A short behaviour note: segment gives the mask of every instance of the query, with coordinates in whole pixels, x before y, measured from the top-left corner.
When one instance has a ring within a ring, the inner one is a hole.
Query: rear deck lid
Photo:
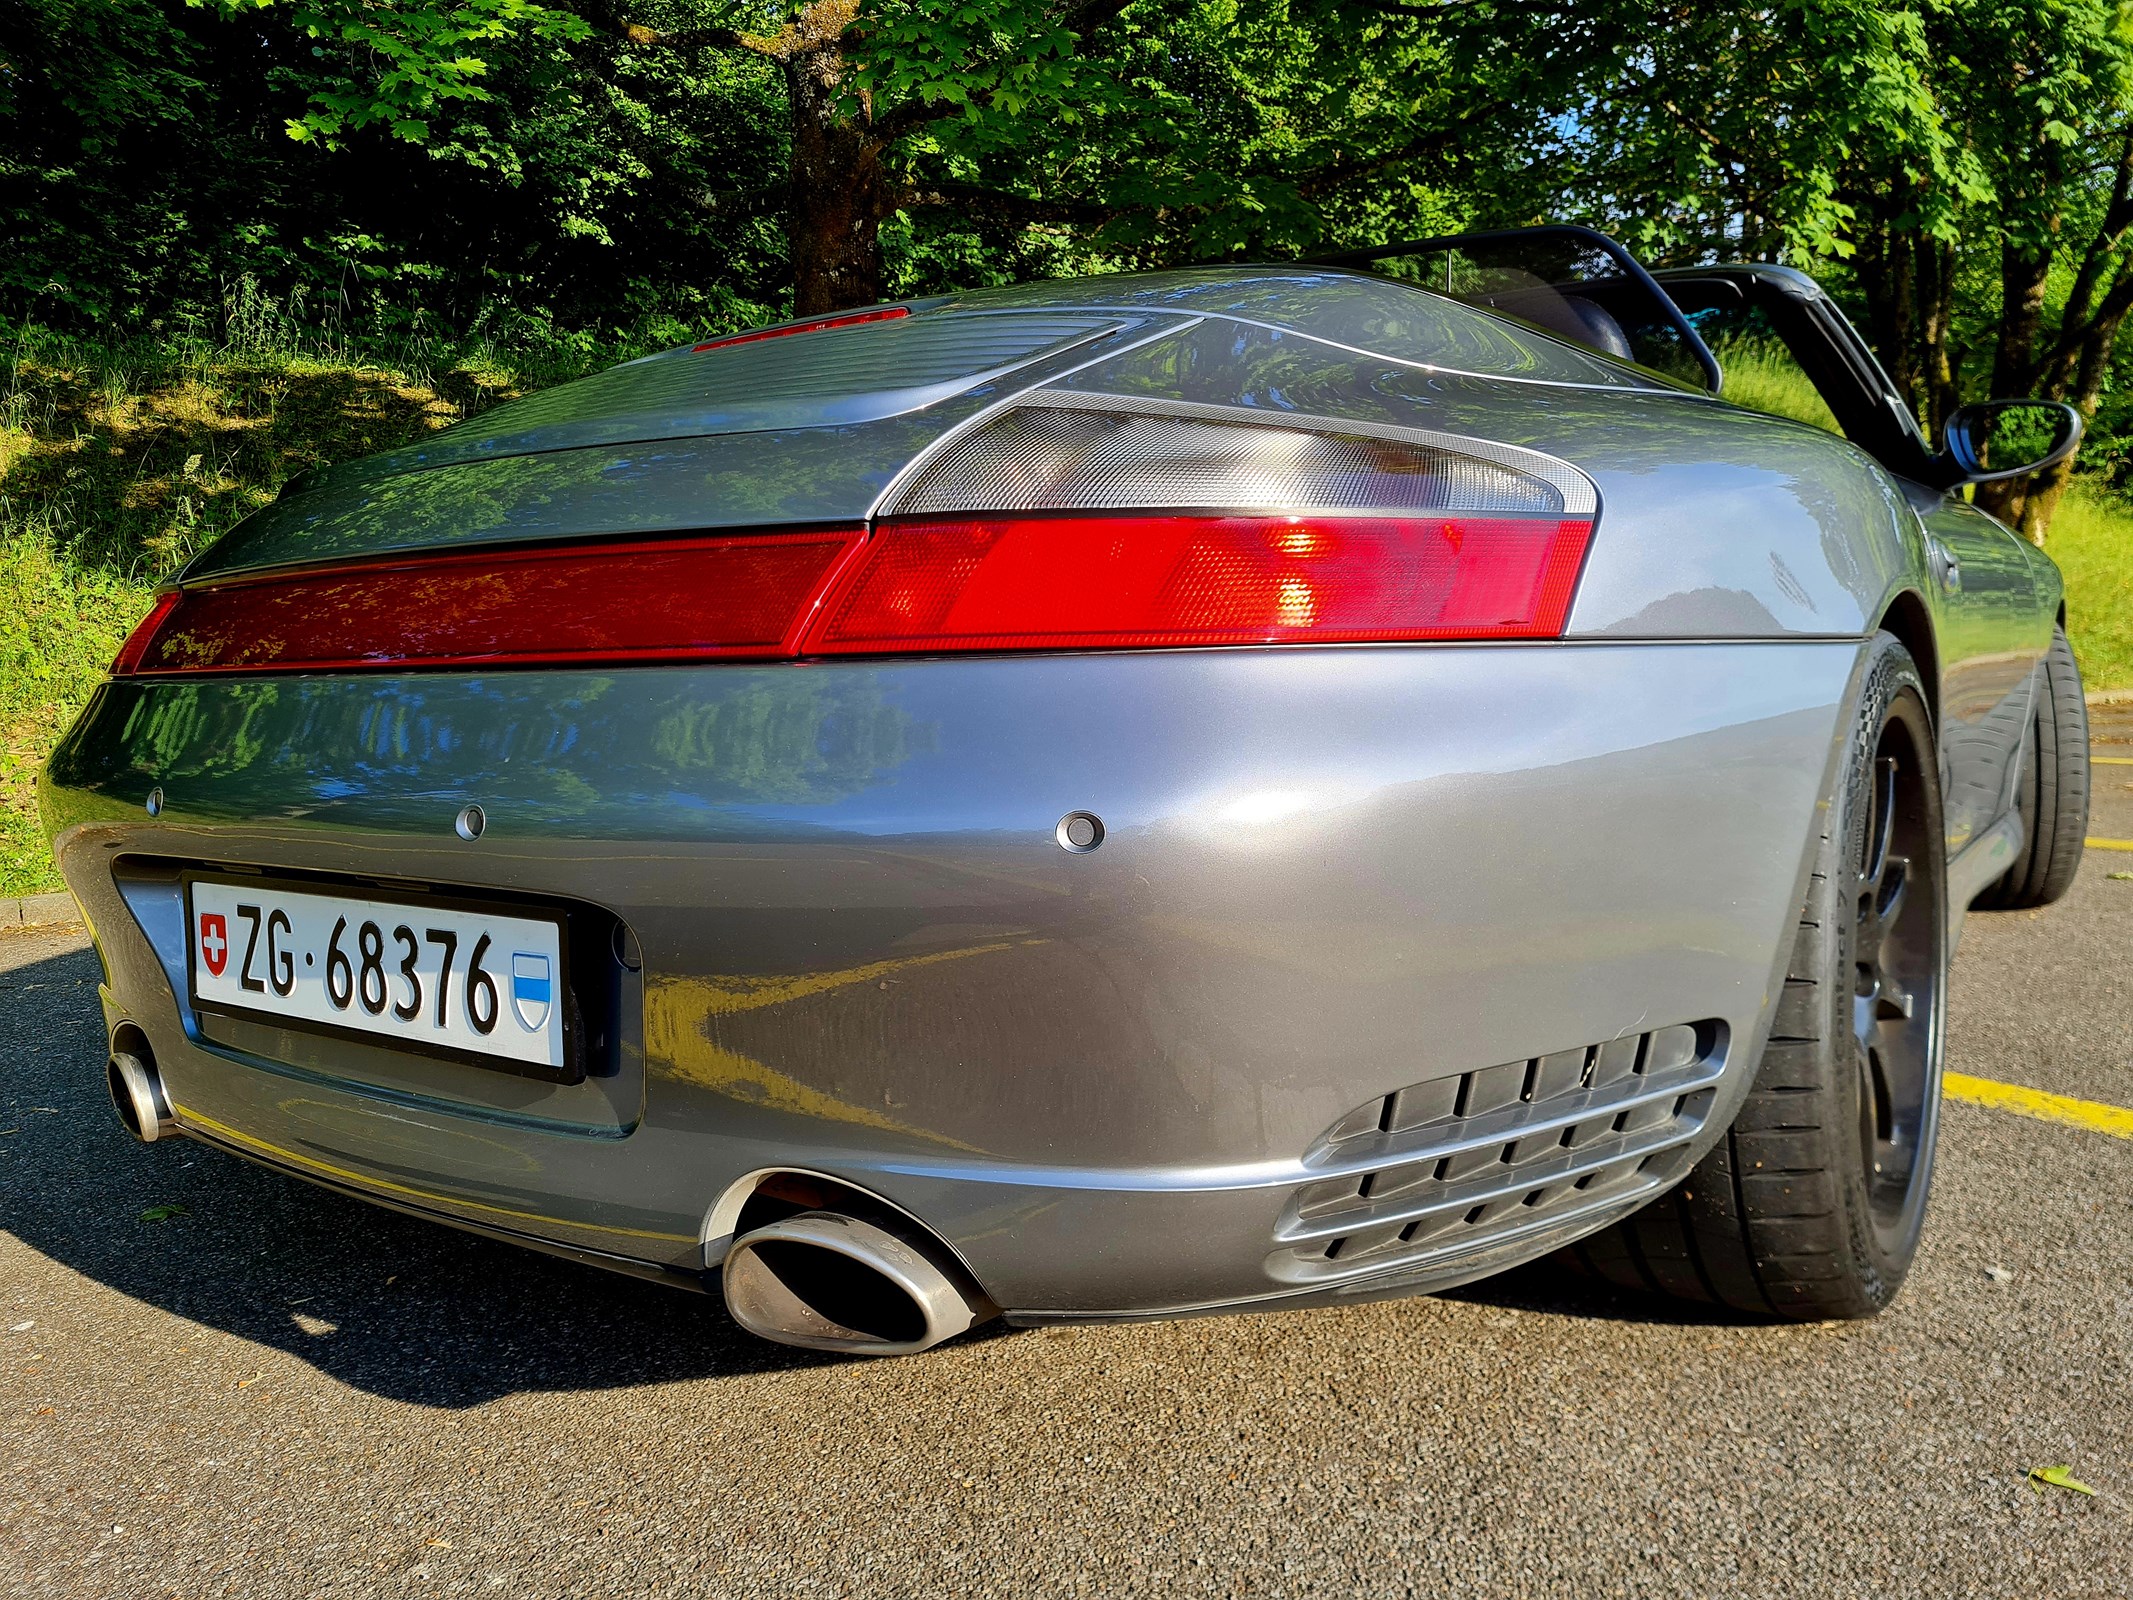
[[[921,410],[1121,326],[1119,316],[1100,313],[935,313],[889,317],[800,331],[795,336],[719,341],[641,359],[507,403],[412,446],[378,455],[319,478],[335,484],[447,465],[601,445],[635,444],[719,434],[771,432],[869,422]]]

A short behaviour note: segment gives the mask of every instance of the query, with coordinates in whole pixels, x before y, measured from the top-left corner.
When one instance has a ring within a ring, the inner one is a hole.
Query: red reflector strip
[[[1591,520],[1454,514],[1401,516],[1011,516],[912,520],[882,526],[805,639],[806,653],[859,653],[1556,637],[1565,624],[1592,526]]]
[[[699,353],[727,347],[839,327],[900,319],[910,315],[909,308],[899,306],[851,313],[828,315],[773,328],[751,331],[693,345],[691,353]]]
[[[569,664],[789,656],[836,564],[862,537],[857,529],[498,552],[465,552],[243,582],[182,592],[145,622],[114,665],[114,675],[398,667]]]

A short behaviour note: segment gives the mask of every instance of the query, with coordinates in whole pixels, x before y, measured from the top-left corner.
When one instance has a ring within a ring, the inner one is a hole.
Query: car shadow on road
[[[339,1381],[384,1398],[459,1409],[520,1391],[579,1391],[811,1367],[852,1359],[769,1345],[738,1330],[715,1299],[586,1267],[373,1207],[181,1138],[141,1147],[122,1134],[104,1091],[95,955],[81,950],[0,973],[0,1038],[12,1042],[0,1084],[0,1138],[0,1227],[55,1262],[172,1315],[291,1353]]]
[[[1623,1323],[1672,1326],[1736,1326],[1773,1321],[1721,1307],[1682,1301],[1617,1286],[1587,1275],[1556,1255],[1444,1293],[1442,1298],[1524,1312]]]

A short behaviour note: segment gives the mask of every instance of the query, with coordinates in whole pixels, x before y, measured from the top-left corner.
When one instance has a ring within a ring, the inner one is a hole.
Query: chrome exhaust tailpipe
[[[130,1052],[114,1050],[108,1060],[107,1081],[114,1109],[127,1131],[137,1140],[146,1143],[177,1134],[179,1130],[159,1076],[153,1064]]]
[[[975,1288],[965,1291],[960,1270],[935,1259],[932,1249],[915,1239],[840,1213],[818,1210],[798,1213],[741,1235],[729,1247],[722,1273],[726,1309],[744,1329],[766,1339],[807,1349],[882,1356],[921,1352],[998,1314]]]

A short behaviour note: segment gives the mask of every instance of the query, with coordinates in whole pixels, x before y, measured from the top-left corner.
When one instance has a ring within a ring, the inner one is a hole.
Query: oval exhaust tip
[[[787,1217],[740,1236],[729,1248],[722,1275],[725,1304],[737,1323],[760,1337],[801,1348],[865,1355],[897,1355],[921,1352],[997,1314],[983,1296],[965,1292],[951,1273],[913,1242],[874,1224],[834,1212],[810,1211]]]
[[[107,1081],[113,1105],[122,1125],[136,1139],[147,1144],[179,1132],[159,1077],[154,1067],[131,1052],[114,1050],[107,1064]]]

